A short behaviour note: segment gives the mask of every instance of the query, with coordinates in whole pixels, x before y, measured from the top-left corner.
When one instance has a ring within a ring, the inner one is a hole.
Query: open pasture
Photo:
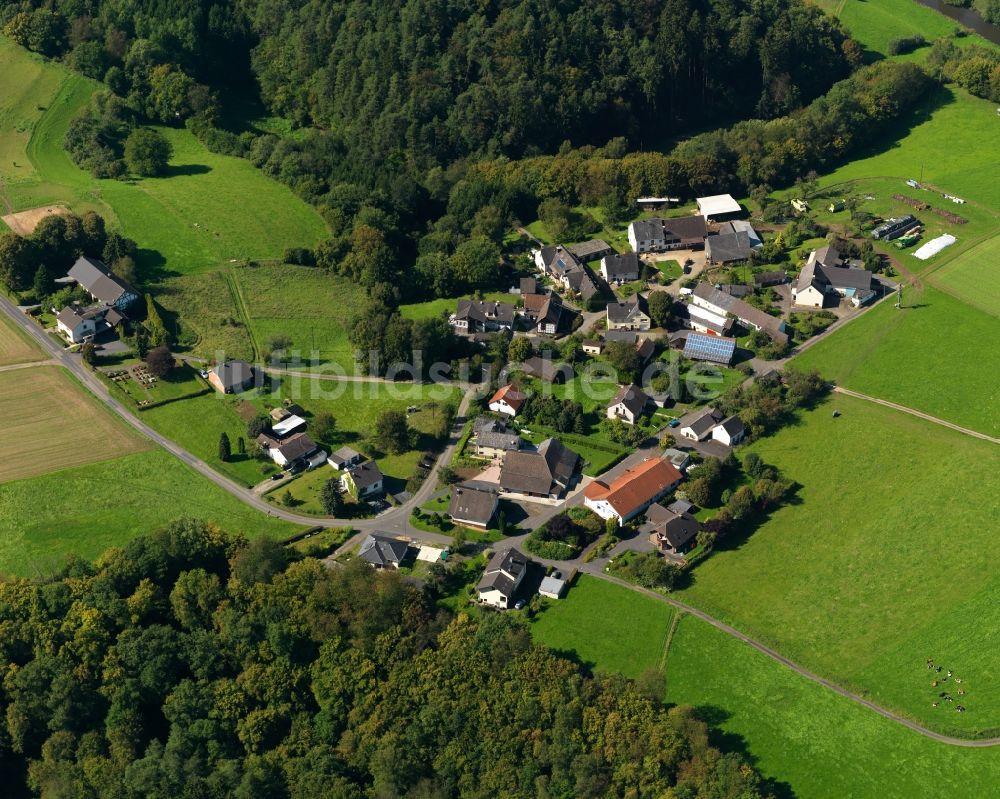
[[[929,277],[930,281],[969,304],[996,317],[1000,317],[1000,235],[996,235],[986,241],[968,250],[931,273]]]
[[[5,432],[0,442],[0,481],[28,477],[80,465],[113,459],[129,453],[148,448],[150,444],[114,419],[109,412],[100,407],[59,367],[40,366],[32,369],[0,373],[0,417],[4,418]]]
[[[0,313],[0,367],[42,360],[45,356],[35,344],[4,315]]]

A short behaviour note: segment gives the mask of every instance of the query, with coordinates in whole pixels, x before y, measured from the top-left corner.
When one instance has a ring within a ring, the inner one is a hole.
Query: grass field
[[[48,472],[111,459],[147,448],[149,443],[115,420],[113,416],[83,392],[80,388],[60,367],[40,366],[32,369],[0,373],[0,418],[4,418],[4,435],[0,442],[0,482],[33,476]]]
[[[5,178],[8,198],[16,211],[60,201],[76,211],[97,209],[141,245],[140,265],[177,273],[197,272],[232,259],[280,257],[287,246],[313,246],[325,236],[326,227],[318,213],[282,185],[267,178],[245,160],[211,153],[185,129],[160,128],[175,148],[168,176],[130,182],[95,179],[72,164],[61,145],[69,123],[99,85],[3,40],[0,45],[0,124],[4,133],[0,147],[0,177]]]
[[[805,666],[853,687],[883,705],[898,708],[932,727],[968,733],[1000,726],[1000,650],[993,644],[1000,634],[1000,610],[995,601],[1000,582],[995,569],[1000,547],[996,533],[1000,519],[1000,453],[996,446],[865,401],[838,396],[803,416],[799,424],[752,445],[762,458],[802,485],[795,502],[780,509],[747,540],[733,542],[699,565],[682,597],[767,642]],[[929,656],[964,679],[966,713],[960,715],[930,708],[935,692],[924,662]]]
[[[665,604],[596,578],[582,575],[562,600],[546,600],[544,610],[531,621],[532,635],[536,640],[595,669],[618,672],[634,678],[650,667],[655,667],[660,663],[674,611]]]
[[[42,352],[28,337],[23,331],[19,329],[4,315],[0,314],[0,367],[42,360],[46,357]]]
[[[803,369],[816,369],[840,385],[911,407],[994,436],[1000,435],[1000,387],[995,366],[1000,360],[1000,341],[997,337],[997,318],[929,286],[921,291],[904,290],[904,310],[896,310],[890,300],[882,303],[795,358],[793,364]]]
[[[721,731],[715,742],[727,749],[749,752],[760,772],[779,783],[777,796],[783,799],[793,796],[803,799],[853,798],[906,799],[973,799],[993,795],[1000,778],[1000,749],[973,750],[942,744],[926,739],[802,677],[694,617],[686,616],[679,623],[670,648],[667,663],[667,701],[674,704],[692,704]]]
[[[430,319],[449,314],[455,311],[458,298],[441,298],[424,302],[401,305],[399,309],[402,316],[409,319],[416,320]],[[515,304],[520,300],[519,296],[500,292],[484,292],[483,299],[489,301],[505,302]]]
[[[995,316],[1000,316],[1000,235],[997,235],[962,254],[931,274],[930,278],[933,283],[954,294],[970,305]]]
[[[211,520],[229,532],[256,535],[287,536],[300,529],[248,507],[184,465],[169,453],[157,449],[41,476],[0,484],[0,572],[31,576],[48,573],[70,553],[91,559],[108,547],[120,545],[134,537],[149,532],[183,515]]]
[[[261,351],[269,350],[268,341],[275,336],[289,337],[292,342],[292,349],[300,351],[303,360],[313,360],[313,352],[321,362],[336,364],[347,374],[355,374],[354,349],[348,338],[350,322],[364,302],[364,289],[350,280],[313,268],[278,264],[232,270],[236,301],[248,323],[254,340]]]

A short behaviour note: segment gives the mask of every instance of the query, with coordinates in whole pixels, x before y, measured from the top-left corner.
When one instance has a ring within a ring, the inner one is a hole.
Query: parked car
[[[209,374],[206,370],[202,370],[199,372],[200,376],[204,379],[208,379]]]
[[[524,608],[526,603],[525,604],[525,600],[522,599],[517,601],[514,606],[515,611],[516,610],[520,610]]]
[[[285,476],[283,472],[279,472],[270,476],[271,481],[276,481],[280,480]]]
[[[680,421],[676,418],[672,418],[669,422],[668,425],[669,427],[674,428],[678,427],[680,425]]]

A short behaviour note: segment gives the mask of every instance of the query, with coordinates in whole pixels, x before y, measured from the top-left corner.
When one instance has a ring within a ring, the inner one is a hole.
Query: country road
[[[376,530],[408,536],[415,540],[438,544],[451,543],[450,537],[415,530],[408,524],[411,510],[423,503],[435,492],[440,464],[450,462],[462,426],[457,422],[450,435],[449,442],[435,462],[425,481],[407,502],[373,519],[357,520],[305,516],[271,505],[253,492],[217,472],[206,463],[144,423],[114,398],[81,360],[58,346],[5,296],[0,293],[0,309],[51,357],[47,360],[29,365],[56,364],[65,367],[99,400],[131,427],[169,452],[221,488],[247,505],[276,518],[310,527],[351,528],[361,531],[339,550],[355,545],[365,532]],[[970,748],[986,748],[1000,745],[1000,738],[966,739],[939,734],[874,703],[802,667],[761,642],[748,636],[726,623],[692,606],[609,575],[603,569],[604,561],[566,563],[538,559],[542,564],[563,567],[574,564],[582,572],[654,598],[696,617],[751,647],[797,674],[921,735],[944,744]],[[835,389],[842,393],[873,401],[985,440],[1000,441],[908,408],[845,390]],[[649,455],[652,447],[646,446],[638,450],[601,477],[612,478]],[[464,393],[456,418],[460,421],[467,414],[476,389],[471,387]],[[566,503],[572,505],[582,503],[582,492],[578,490]],[[525,536],[508,538],[511,545],[520,544]],[[562,508],[553,508],[549,516]]]

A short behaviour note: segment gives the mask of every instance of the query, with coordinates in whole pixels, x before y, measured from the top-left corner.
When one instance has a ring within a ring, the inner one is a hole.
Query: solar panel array
[[[687,338],[683,353],[685,357],[701,360],[705,360],[723,364],[729,364],[734,356],[736,341],[731,338],[691,333]]]

